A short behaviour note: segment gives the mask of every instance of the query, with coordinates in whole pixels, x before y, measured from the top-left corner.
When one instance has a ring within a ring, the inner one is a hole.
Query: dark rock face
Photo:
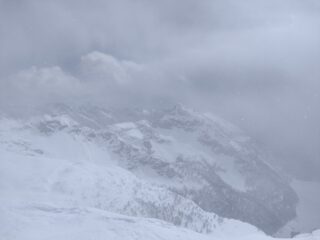
[[[218,118],[194,112],[177,105],[172,109],[160,111],[134,111],[125,116],[126,111],[120,113],[115,111],[108,111],[97,108],[87,110],[83,108],[79,111],[64,109],[64,114],[68,114],[80,125],[71,127],[70,132],[77,132],[77,134],[83,134],[92,141],[96,141],[104,147],[109,149],[118,159],[121,166],[126,168],[139,177],[165,188],[193,201],[205,211],[215,213],[222,217],[232,218],[253,224],[268,234],[273,234],[288,222],[295,217],[295,211],[298,198],[285,179],[268,165],[265,157],[251,139],[246,136],[238,129],[232,125]],[[45,132],[64,129],[68,127],[51,120],[50,122],[39,124],[40,130]],[[123,123],[123,119],[127,119],[127,123]],[[85,127],[85,132],[80,128]]]

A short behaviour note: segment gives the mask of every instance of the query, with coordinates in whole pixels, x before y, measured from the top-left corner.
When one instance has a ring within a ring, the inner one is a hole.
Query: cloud
[[[52,67],[40,68],[34,66],[30,68],[19,72],[8,77],[2,84],[2,88],[6,90],[2,92],[1,97],[2,103],[30,105],[37,105],[44,104],[61,99],[69,99],[83,94],[85,90],[79,80],[71,75],[64,72],[61,68],[56,66]]]
[[[126,85],[132,83],[133,79],[132,79],[134,74],[143,71],[143,66],[130,61],[120,61],[110,55],[95,51],[86,55],[81,58],[81,69],[83,74],[91,81],[101,81],[101,82],[120,85]]]
[[[31,0],[25,1],[1,0],[0,8],[0,105],[5,105],[9,102],[16,102],[33,104],[57,101],[91,102],[107,105],[150,105],[157,106],[167,102],[182,102],[201,109],[214,111],[244,128],[252,135],[276,152],[280,152],[286,162],[310,159],[320,164],[319,144],[320,140],[319,128],[320,116],[319,110],[320,72],[318,65],[320,58],[320,5],[318,0],[209,0],[161,1],[139,0],[69,0],[44,1]]]
[[[151,81],[154,81],[153,75],[147,70],[146,66],[126,60],[121,60],[117,59],[111,55],[95,51],[80,57],[78,65],[75,68],[76,70],[72,72],[59,66],[47,67],[38,67],[34,66],[11,75],[1,81],[1,87],[2,91],[1,98],[2,106],[7,104],[9,99],[11,105],[39,106],[56,102],[78,103],[77,104],[90,102],[96,104],[113,105],[129,102],[135,103],[136,95],[146,95],[142,86],[152,85]]]

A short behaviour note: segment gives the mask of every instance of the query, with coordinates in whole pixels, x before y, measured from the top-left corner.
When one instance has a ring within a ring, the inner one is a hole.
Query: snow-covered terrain
[[[1,239],[9,240],[13,239],[34,240],[86,240],[90,239],[95,240],[103,240],[107,239],[118,240],[178,240],[182,239],[189,240],[207,240],[220,239],[230,240],[234,239],[241,240],[273,240],[273,238],[265,236],[260,233],[244,231],[237,231],[236,234],[228,229],[223,229],[211,234],[201,234],[184,228],[180,228],[159,220],[133,217],[130,217],[96,209],[88,208],[64,208],[47,205],[24,205],[16,208],[6,205],[0,208],[1,217],[0,218],[1,227],[0,232]],[[297,236],[296,239],[303,240],[316,240],[320,239],[320,230],[313,233]]]
[[[180,107],[164,112],[134,112],[126,117],[120,112],[110,112],[101,109],[75,110],[60,106],[44,113],[37,114],[30,118],[18,118],[2,115],[0,121],[0,237],[5,240],[24,239],[194,239],[269,239],[266,235],[255,227],[242,221],[229,219],[234,218],[262,226],[276,219],[280,223],[270,226],[272,231],[290,219],[296,201],[294,192],[281,177],[263,162],[263,157],[251,142],[240,130],[218,118],[208,117]],[[273,208],[280,213],[288,213],[288,219],[280,219],[272,212]],[[311,235],[299,236],[303,239],[319,239],[319,231]]]

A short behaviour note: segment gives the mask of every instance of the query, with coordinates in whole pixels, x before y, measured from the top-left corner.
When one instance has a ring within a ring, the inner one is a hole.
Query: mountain
[[[266,157],[249,137],[233,125],[215,116],[199,113],[179,105],[169,109],[156,110],[136,109],[105,109],[91,106],[71,107],[60,104],[36,110],[31,116],[23,118],[3,115],[0,121],[0,154],[1,158],[0,185],[2,209],[1,225],[8,228],[3,230],[9,240],[15,234],[10,228],[11,224],[17,224],[18,228],[28,226],[33,227],[44,219],[43,230],[54,222],[59,222],[59,228],[76,221],[81,227],[84,223],[77,219],[81,216],[85,216],[94,228],[109,220],[111,229],[120,229],[122,221],[130,223],[130,228],[134,229],[137,224],[143,228],[137,228],[137,236],[148,228],[156,228],[169,225],[166,231],[174,233],[177,226],[190,229],[193,234],[199,233],[216,234],[223,229],[236,235],[237,231],[261,234],[246,221],[271,235],[295,217],[297,196],[285,179],[267,164]],[[181,230],[186,235],[190,234],[188,230]]]
[[[311,232],[315,229],[319,228],[320,224],[320,204],[319,206],[320,198],[320,182],[312,181],[304,181],[295,179],[290,183],[298,195],[299,201],[297,208],[297,214],[296,218],[287,223],[276,235],[283,237],[287,237],[294,233]]]

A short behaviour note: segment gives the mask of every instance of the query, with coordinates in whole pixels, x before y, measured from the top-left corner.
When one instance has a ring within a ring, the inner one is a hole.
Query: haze
[[[289,172],[303,179],[320,179],[320,81],[320,3],[316,0],[186,0],[182,1],[126,0],[71,0],[67,1],[31,0],[0,0],[0,107],[6,109],[56,102],[91,102],[96,104],[133,106],[138,105],[158,106],[172,102],[180,102],[205,111],[211,111],[226,118],[247,131],[265,148],[275,154],[275,160]]]

